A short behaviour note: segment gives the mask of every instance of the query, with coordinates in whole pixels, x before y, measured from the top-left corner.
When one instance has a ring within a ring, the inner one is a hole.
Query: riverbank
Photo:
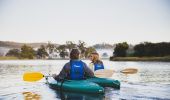
[[[0,60],[19,60],[19,58],[10,56],[11,57],[4,56],[0,56]]]
[[[161,61],[170,62],[170,56],[165,56],[167,57],[110,57],[110,61]]]

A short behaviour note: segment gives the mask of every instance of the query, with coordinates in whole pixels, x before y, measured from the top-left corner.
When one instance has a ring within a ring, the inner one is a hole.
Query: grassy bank
[[[4,56],[0,56],[0,60],[16,60],[20,58],[14,57],[10,57]]]
[[[110,57],[110,60],[113,61],[163,61],[170,62],[170,56],[166,56],[168,57]]]

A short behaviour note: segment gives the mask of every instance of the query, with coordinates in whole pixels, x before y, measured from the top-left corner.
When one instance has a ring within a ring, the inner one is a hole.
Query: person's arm
[[[84,66],[85,77],[94,77],[94,74],[92,70],[84,63],[83,62]]]
[[[69,67],[68,69],[69,65],[68,67],[68,63],[64,65],[64,66],[58,75],[53,75],[54,79],[58,81],[60,81],[66,78],[67,78],[68,74]]]
[[[89,68],[94,72],[94,64],[92,62],[89,64]]]

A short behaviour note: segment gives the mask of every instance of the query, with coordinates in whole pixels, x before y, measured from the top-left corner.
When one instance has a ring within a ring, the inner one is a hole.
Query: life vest
[[[105,69],[104,68],[103,64],[94,64],[94,71],[101,69]]]
[[[84,73],[83,62],[79,60],[71,60],[70,63],[71,66],[70,75],[71,80],[80,80],[84,78],[83,75],[84,77]]]

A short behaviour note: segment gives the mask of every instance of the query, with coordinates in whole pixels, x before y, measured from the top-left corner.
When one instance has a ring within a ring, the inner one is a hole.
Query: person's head
[[[90,54],[90,57],[89,57],[92,62],[97,62],[95,61],[99,60],[99,54],[96,52],[94,52]]]
[[[77,48],[73,48],[70,53],[70,59],[73,60],[79,59],[80,52]]]

